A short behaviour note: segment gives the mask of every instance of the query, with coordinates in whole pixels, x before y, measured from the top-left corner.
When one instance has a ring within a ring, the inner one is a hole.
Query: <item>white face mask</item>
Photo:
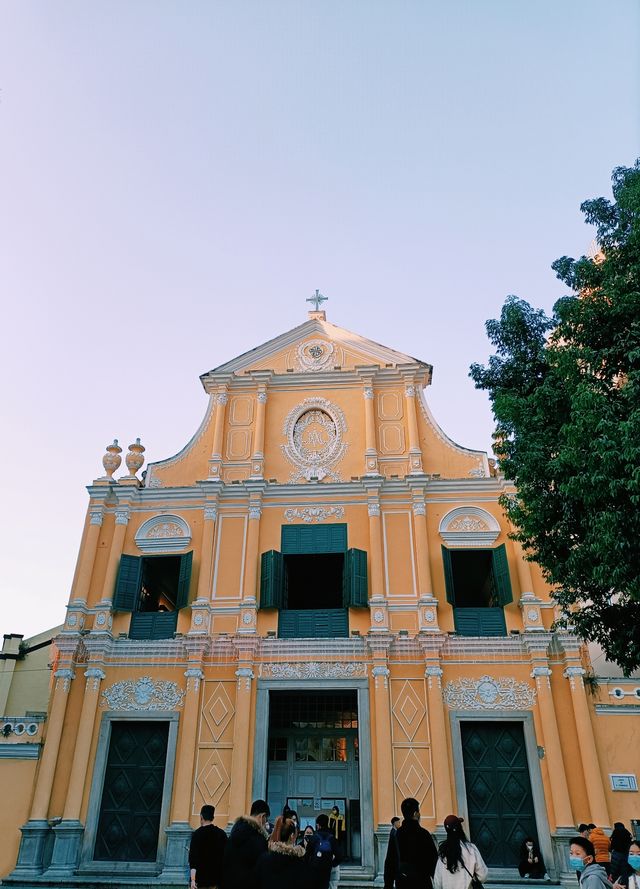
[[[533,848],[533,844],[531,843],[527,843],[526,845],[527,849],[532,850]]]

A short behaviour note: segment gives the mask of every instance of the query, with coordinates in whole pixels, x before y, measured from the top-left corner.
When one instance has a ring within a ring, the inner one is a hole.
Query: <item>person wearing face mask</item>
[[[532,837],[526,837],[521,846],[518,867],[521,878],[544,879],[549,880],[549,879],[539,847]]]
[[[613,882],[617,882],[619,878],[628,876],[630,872],[628,861],[628,853],[632,839],[632,835],[626,828],[622,822],[614,822],[614,826],[609,841],[609,846],[611,858],[610,875]]]
[[[627,861],[629,868],[632,872],[627,878],[627,884],[628,889],[640,889],[640,842],[634,839],[630,845]],[[624,878],[620,878],[620,881],[613,885],[620,886]]]
[[[607,872],[603,866],[596,863],[594,846],[591,841],[581,836],[577,836],[571,840],[569,861],[570,867],[579,874],[580,889],[611,889],[611,885],[607,877]]]

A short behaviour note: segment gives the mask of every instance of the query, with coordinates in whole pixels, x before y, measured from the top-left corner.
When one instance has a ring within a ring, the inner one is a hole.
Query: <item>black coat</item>
[[[225,848],[222,880],[220,885],[221,889],[255,889],[256,883],[256,865],[260,856],[267,851],[267,833],[255,820],[245,817],[240,817],[235,822],[228,838]]]
[[[430,833],[419,825],[418,820],[404,820],[394,836],[390,836],[384,868],[384,889],[392,889],[395,880],[396,889],[430,889],[438,855],[435,843]],[[400,853],[400,861],[398,861],[398,848]]]
[[[267,852],[263,853],[257,861],[255,889],[315,889],[315,878],[305,860],[303,847],[277,842],[271,842]]]
[[[196,883],[201,886],[217,886],[221,880],[224,853],[227,837],[225,832],[212,824],[202,826],[193,832],[191,839],[189,853],[189,867],[196,870]]]
[[[341,848],[333,833],[327,829],[319,829],[311,838],[306,849],[306,860],[315,879],[317,889],[327,889],[331,878],[331,869],[341,863],[342,857]],[[331,862],[319,862],[317,859],[318,847],[322,839],[327,839],[330,843],[333,857]]]

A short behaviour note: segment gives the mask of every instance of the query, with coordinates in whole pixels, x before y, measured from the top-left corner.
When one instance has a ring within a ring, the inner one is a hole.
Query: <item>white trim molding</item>
[[[179,552],[187,548],[191,542],[191,530],[188,524],[182,517],[172,514],[161,514],[147,520],[140,526],[135,535],[135,543],[142,552],[149,554],[160,553],[170,553]]]
[[[493,545],[500,533],[500,525],[492,514],[477,506],[470,505],[456,507],[445,514],[439,523],[439,533],[448,547],[489,547]]]

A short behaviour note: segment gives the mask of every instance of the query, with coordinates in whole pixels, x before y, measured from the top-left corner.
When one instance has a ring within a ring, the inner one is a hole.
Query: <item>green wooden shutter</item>
[[[368,599],[367,552],[354,548],[347,550],[343,574],[343,601],[344,607],[367,607]]]
[[[282,552],[271,550],[261,555],[260,600],[260,608],[282,608],[284,603],[284,562]]]
[[[443,545],[441,546],[444,569],[444,573],[446,596],[448,602],[453,605],[455,604],[455,596],[451,555],[450,550]]]
[[[281,531],[281,549],[284,554],[314,554],[347,552],[347,523],[337,523],[325,526],[303,525],[283,525]]]
[[[189,597],[189,591],[192,569],[192,564],[193,552],[192,551],[180,556],[180,564],[178,584],[176,600],[176,609],[178,610],[185,607],[188,603]]]
[[[496,604],[502,606],[507,605],[513,601],[513,597],[505,545],[503,544],[492,550],[492,559],[493,573],[496,595]]]
[[[122,554],[113,599],[113,607],[114,611],[133,612],[136,607],[141,584],[142,566],[142,557],[127,555]]]

